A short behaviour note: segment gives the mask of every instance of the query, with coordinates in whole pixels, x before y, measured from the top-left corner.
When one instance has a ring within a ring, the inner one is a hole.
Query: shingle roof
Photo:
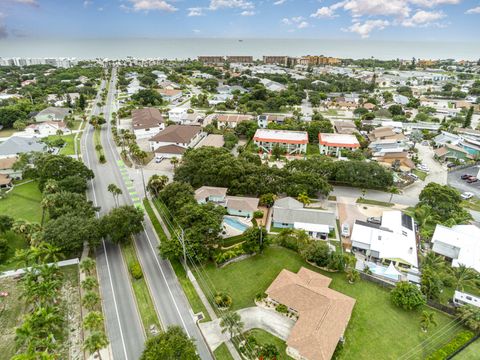
[[[44,152],[47,146],[39,140],[35,138],[15,137],[11,137],[4,142],[0,144],[0,156],[7,156],[14,155],[22,153],[26,153],[34,151],[39,151]]]
[[[229,208],[236,210],[249,211],[256,211],[258,208],[259,199],[257,198],[244,197],[236,196],[227,196],[226,199],[226,207]]]
[[[158,147],[154,152],[157,153],[164,154],[168,154],[183,155],[183,154],[186,150],[186,148],[176,145],[170,144],[172,145],[167,145]]]
[[[292,330],[287,340],[287,345],[296,350],[303,358],[311,360],[322,360],[331,358],[339,341],[347,326],[355,303],[355,299],[328,288],[332,279],[302,267],[297,274],[283,269],[266,291],[270,298],[293,309],[298,312],[299,317]]]
[[[13,179],[4,174],[0,174],[0,186],[6,185],[10,185],[12,183]]]
[[[0,170],[10,169],[12,168],[14,163],[17,161],[17,157],[10,157],[8,158],[0,159]]]
[[[188,143],[202,130],[200,126],[190,125],[171,125],[150,139],[149,141],[160,142],[183,143]]]
[[[39,116],[51,116],[55,120],[63,120],[65,116],[66,116],[72,111],[68,108],[54,107],[47,107],[47,108],[41,111],[36,115]]]
[[[144,129],[148,128],[155,127],[164,122],[164,120],[159,110],[155,108],[145,108],[141,109],[136,109],[132,110],[132,123],[134,129]]]
[[[211,196],[226,196],[226,194],[228,190],[227,188],[219,187],[202,186],[196,190],[195,191],[195,195],[194,195],[196,200],[204,199]]]
[[[322,210],[304,208],[303,204],[292,198],[287,197],[276,201],[273,207],[273,220],[274,222],[290,224],[297,222],[313,224],[323,224],[335,227],[336,222],[336,218],[334,213]]]

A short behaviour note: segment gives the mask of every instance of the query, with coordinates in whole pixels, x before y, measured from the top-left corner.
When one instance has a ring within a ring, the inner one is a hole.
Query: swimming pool
[[[236,219],[232,217],[226,217],[226,215],[223,219],[223,222],[228,225],[242,232],[243,232],[250,227],[248,226]]]
[[[371,262],[367,262],[366,264],[372,272],[373,274],[381,276],[397,281],[399,280],[399,276],[394,274],[390,274],[387,272],[388,268],[389,267],[382,266]]]

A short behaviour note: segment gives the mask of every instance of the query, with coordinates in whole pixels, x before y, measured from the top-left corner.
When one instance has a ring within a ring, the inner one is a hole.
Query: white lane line
[[[115,311],[119,327],[122,344],[124,354],[126,360],[128,360],[128,356],[121,323],[120,318],[117,301],[116,300],[116,296],[113,284],[109,262],[104,239],[102,239],[102,242],[106,261],[110,285],[112,292]],[[87,163],[89,168],[91,168],[89,153],[86,147],[88,134],[91,126],[87,125],[88,129],[85,135],[84,145],[84,149],[86,156]],[[91,178],[90,182],[92,186],[92,191],[93,193],[95,206],[99,206],[98,205],[95,188],[93,181]],[[97,218],[99,215],[97,212]],[[95,102],[94,106],[97,104]],[[93,113],[93,107],[92,110]]]

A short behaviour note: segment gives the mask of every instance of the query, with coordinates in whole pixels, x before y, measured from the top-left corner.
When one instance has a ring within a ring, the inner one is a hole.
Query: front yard
[[[40,204],[42,196],[36,181],[15,185],[14,188],[2,199],[0,199],[0,214],[6,214],[17,220],[23,219],[32,222],[40,222],[42,212]]]
[[[420,330],[420,315],[423,309],[415,312],[407,312],[399,309],[390,302],[389,291],[370,282],[364,281],[351,285],[347,282],[343,273],[323,273],[333,279],[330,287],[352,297],[357,300],[346,334],[345,348],[340,352],[339,359],[395,359],[419,344],[422,350],[421,345],[435,330],[425,333]],[[212,264],[205,265],[205,270],[215,286],[216,290],[228,293],[233,297],[232,309],[236,310],[247,307],[254,306],[254,298],[256,294],[264,292],[283,268],[296,272],[303,266],[322,273],[319,269],[307,265],[297,253],[283,248],[271,247],[266,249],[264,253],[219,269]],[[439,329],[451,321],[450,317],[433,309],[428,310],[434,312]],[[418,358],[423,358],[437,347],[430,347],[420,354]],[[448,341],[448,330],[443,338]],[[450,336],[454,335],[457,330],[452,330]],[[424,345],[431,344],[427,341]]]

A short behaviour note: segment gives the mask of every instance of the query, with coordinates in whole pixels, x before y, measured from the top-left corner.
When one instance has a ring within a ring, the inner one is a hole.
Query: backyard
[[[347,282],[343,273],[323,273],[333,279],[330,287],[352,297],[357,300],[346,334],[346,341],[343,349],[339,355],[339,359],[371,359],[375,358],[390,359],[395,359],[418,345],[420,352],[417,358],[423,358],[442,344],[435,344],[429,341],[423,342],[431,335],[420,330],[420,315],[423,309],[412,312],[407,312],[399,309],[390,302],[389,291],[365,280],[353,285]],[[297,273],[301,265],[322,273],[317,268],[307,265],[297,253],[283,248],[269,247],[261,254],[219,269],[213,264],[206,265],[204,269],[214,284],[217,291],[225,292],[231,295],[233,299],[233,310],[254,306],[254,298],[256,294],[264,292],[280,271],[285,268]],[[438,330],[453,320],[450,317],[433,309],[427,309],[434,312]],[[442,339],[446,341],[460,329],[455,328],[443,334]]]
[[[36,181],[31,181],[18,184],[2,199],[0,199],[0,213],[9,215],[16,220],[22,219],[31,222],[40,222],[42,213],[40,204],[41,198],[41,194]]]
[[[15,259],[15,251],[21,249],[27,249],[28,245],[24,237],[15,233],[11,231],[8,231],[1,235],[1,237],[8,241],[8,250],[4,260],[0,262],[0,272],[8,270],[13,270],[20,267],[21,263]]]

